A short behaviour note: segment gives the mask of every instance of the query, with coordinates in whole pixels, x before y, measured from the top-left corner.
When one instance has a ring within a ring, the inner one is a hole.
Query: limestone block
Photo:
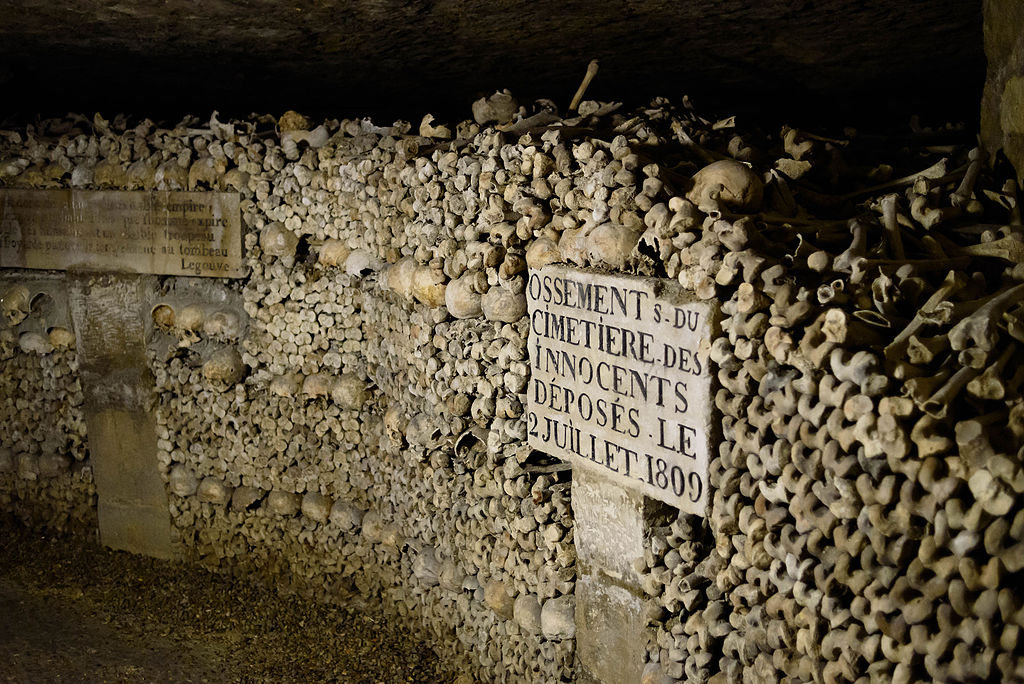
[[[587,568],[599,568],[606,574],[619,580],[634,584],[638,582],[633,566],[635,561],[643,558],[643,496],[626,490],[614,482],[595,473],[578,469],[573,473],[572,502],[575,525],[574,535],[578,557]]]
[[[643,674],[645,651],[643,603],[639,596],[593,575],[583,575],[576,583],[576,643],[580,664],[586,675],[599,682],[639,682]]]
[[[170,521],[166,507],[161,507],[133,504],[125,504],[101,499],[98,504],[98,514],[101,542],[107,547],[160,558],[173,558],[175,553],[171,543]]]

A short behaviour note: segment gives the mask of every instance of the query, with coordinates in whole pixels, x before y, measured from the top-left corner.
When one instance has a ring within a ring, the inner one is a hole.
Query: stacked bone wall
[[[1022,399],[1020,391],[1021,314],[1020,219],[1015,186],[985,175],[978,151],[952,147],[885,150],[887,157],[917,166],[904,177],[889,165],[880,180],[844,178],[857,154],[855,141],[829,141],[784,129],[760,215],[716,219],[716,211],[728,212],[724,194],[702,211],[702,222],[681,253],[681,279],[722,302],[722,332],[711,348],[720,387],[714,400],[722,415],[723,440],[709,470],[713,499],[706,529],[699,520],[681,517],[653,535],[644,565],[653,629],[646,675],[651,681],[863,681],[891,677],[898,681],[1018,681],[1023,675],[1018,644],[1022,615],[1015,587],[1022,567]],[[824,194],[826,169],[838,181]]]
[[[527,448],[523,416],[529,372],[523,286],[527,268],[555,262],[678,280],[702,298],[721,302],[721,329],[711,349],[723,440],[710,466],[712,497],[707,519],[665,511],[655,517],[640,574],[648,605],[647,681],[850,681],[896,674],[899,681],[1022,677],[1016,645],[1023,615],[1015,587],[1021,567],[1021,438],[1019,269],[1006,267],[1019,219],[1014,190],[982,167],[953,131],[924,131],[919,145],[872,148],[871,139],[829,139],[789,130],[766,137],[659,102],[629,114],[588,102],[574,121],[539,113],[499,130],[488,119],[510,120],[516,107],[496,96],[455,129],[343,120],[314,125],[290,115],[231,123],[188,121],[172,129],[82,119],[0,136],[0,182],[11,187],[237,190],[241,196],[249,276],[239,282],[167,278],[151,309],[150,361],[156,385],[160,466],[167,483],[175,538],[184,554],[215,567],[270,574],[285,588],[331,601],[371,595],[416,624],[448,661],[483,681],[551,681],[573,679],[575,558],[569,469]],[[735,163],[696,173],[721,158],[749,162],[755,173]]]
[[[66,307],[66,294],[60,280],[23,272],[4,275],[0,280],[4,316],[0,324],[0,429],[0,509],[30,526],[57,531],[94,531],[96,527],[96,494],[86,441],[86,431],[82,407],[84,399],[78,371],[78,360]]]

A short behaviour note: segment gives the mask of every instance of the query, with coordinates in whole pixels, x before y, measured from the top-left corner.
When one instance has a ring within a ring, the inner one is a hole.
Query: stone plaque
[[[171,192],[0,189],[0,267],[43,269],[102,271],[234,278],[244,276],[238,194],[218,192]]]
[[[530,273],[526,295],[530,320],[529,347],[531,378],[528,390],[528,445],[582,467],[593,469],[640,492],[694,514],[706,515],[709,453],[712,440],[712,398],[709,355],[715,306],[691,299],[675,281],[596,273],[559,266],[549,266]]]

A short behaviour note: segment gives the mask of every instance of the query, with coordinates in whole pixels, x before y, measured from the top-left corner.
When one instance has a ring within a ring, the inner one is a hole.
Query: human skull
[[[215,312],[206,319],[203,325],[203,333],[223,339],[234,340],[240,336],[242,329],[242,322],[238,314],[233,311],[225,310],[220,310]]]
[[[6,360],[10,358],[14,355],[14,351],[17,347],[17,339],[12,329],[2,329],[0,332],[0,360]]]
[[[175,312],[172,306],[166,303],[162,303],[157,305],[152,309],[151,314],[154,326],[159,330],[168,331],[172,330],[175,324]]]
[[[66,349],[74,347],[76,340],[74,333],[65,327],[55,326],[48,329],[47,333],[49,342],[55,349]]]
[[[183,308],[176,316],[176,329],[180,342],[182,346],[188,346],[197,342],[200,340],[199,332],[202,328],[205,317],[205,313],[201,307],[197,305],[190,305]]]
[[[326,374],[320,373],[316,373],[307,376],[302,380],[301,392],[307,399],[314,399],[327,396],[331,393],[332,385],[332,379]]]
[[[365,381],[355,373],[343,373],[331,380],[330,393],[335,403],[344,409],[359,410],[369,397]]]
[[[220,350],[211,355],[209,359],[203,365],[203,376],[216,391],[226,391],[243,379],[248,368],[243,362],[237,350],[229,347]]]
[[[393,444],[400,445],[404,441],[405,431],[408,421],[401,406],[397,403],[391,405],[384,415],[384,425],[385,431],[389,439]]]
[[[301,375],[294,373],[290,373],[274,377],[269,384],[269,390],[272,395],[279,397],[294,397],[299,391],[303,383],[303,379]]]
[[[280,222],[272,222],[262,229],[260,236],[260,246],[265,254],[275,257],[294,257],[299,240],[297,236],[289,230]]]
[[[29,314],[31,306],[29,289],[22,285],[14,285],[7,289],[0,298],[0,307],[8,324],[13,327],[19,325]]]
[[[173,467],[169,474],[169,485],[171,492],[178,496],[184,497],[192,495],[196,490],[198,486],[198,481],[192,471],[185,466],[180,464]]]
[[[21,334],[18,339],[18,346],[24,353],[43,355],[49,353],[54,350],[47,337],[40,333],[36,332],[27,332]]]

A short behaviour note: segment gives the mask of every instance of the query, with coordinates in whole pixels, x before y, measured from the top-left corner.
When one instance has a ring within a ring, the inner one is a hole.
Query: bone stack
[[[721,386],[715,402],[723,414],[724,439],[719,459],[711,464],[711,530],[716,540],[714,585],[727,599],[714,611],[723,654],[716,668],[686,670],[686,681],[702,681],[715,671],[728,681],[744,676],[771,682],[786,677],[842,681],[894,672],[900,680],[1019,677],[1015,626],[1003,640],[976,625],[997,615],[1012,622],[1019,607],[1003,589],[1015,540],[1011,528],[1019,487],[1020,437],[1013,418],[1020,400],[1005,364],[1019,353],[1012,310],[1020,293],[1014,251],[1019,233],[1013,194],[991,177],[979,188],[978,151],[962,149],[914,174],[836,197],[804,191],[808,205],[835,216],[853,196],[863,200],[852,219],[820,220],[806,212],[779,217],[785,199],[778,172],[767,176],[769,210],[750,218],[749,208],[719,207],[740,214],[725,225],[708,212],[699,247],[712,229],[729,252],[691,279],[714,278],[723,307],[722,335],[712,348]],[[686,635],[668,612],[653,610],[664,617],[648,678],[677,677],[686,651],[664,633]],[[847,144],[783,132],[784,156],[773,165],[796,181],[813,167],[799,164],[818,148]],[[676,596],[661,580],[665,564],[653,563],[647,589],[669,607]],[[1001,521],[982,550],[981,525]],[[970,601],[994,601],[1002,595],[1003,603],[980,609]],[[986,220],[1004,227],[985,231]],[[680,263],[701,262],[683,254]],[[730,187],[722,181],[719,201]]]
[[[699,297],[721,301],[721,329],[712,346],[723,440],[710,465],[712,496],[708,519],[675,514],[653,529],[640,574],[649,605],[647,681],[850,681],[895,675],[898,680],[1019,679],[1020,602],[1013,589],[1020,558],[1021,330],[1020,215],[1015,194],[954,131],[918,131],[903,149],[879,148],[854,135],[834,139],[786,128],[773,138],[740,129],[733,118],[713,122],[663,99],[625,116],[613,105],[579,102],[578,116],[560,120],[544,102],[531,112],[501,92],[474,105],[475,119],[446,128],[431,119],[380,127],[366,119],[313,123],[294,113],[235,122],[187,120],[172,128],[101,119],[46,122],[21,132],[0,132],[0,183],[16,187],[224,189],[240,192],[249,277],[207,286],[171,278],[150,311],[150,361],[158,392],[158,440],[176,537],[185,554],[214,566],[266,574],[285,589],[336,602],[356,593],[380,599],[401,620],[414,621],[447,662],[483,681],[570,681],[574,673],[576,564],[568,469],[526,448],[527,325],[523,289],[527,269],[555,262],[678,280]],[[19,384],[20,351],[0,375],[13,388]],[[40,449],[42,436],[18,431],[19,449]]]
[[[78,359],[67,313],[57,311],[51,296],[53,283],[22,273],[0,280],[0,370],[0,423],[5,427],[0,434],[0,508],[31,526],[58,531],[95,529],[96,523],[96,492],[88,457],[83,409],[84,398],[78,372]]]

